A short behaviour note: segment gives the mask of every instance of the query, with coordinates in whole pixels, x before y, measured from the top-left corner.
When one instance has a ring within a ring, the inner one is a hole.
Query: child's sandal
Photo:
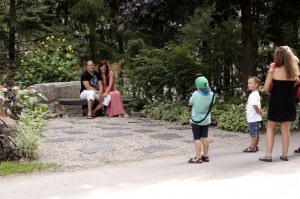
[[[201,158],[203,162],[209,162],[209,157],[207,155],[207,157],[203,155],[202,154]]]
[[[248,153],[253,153],[257,151],[256,148],[249,147],[244,150],[242,151]]]
[[[300,146],[298,149],[294,150],[294,153],[300,153]]]
[[[202,162],[201,158],[198,158],[198,160],[195,156],[194,158],[192,158],[187,162],[190,163],[202,163]]]

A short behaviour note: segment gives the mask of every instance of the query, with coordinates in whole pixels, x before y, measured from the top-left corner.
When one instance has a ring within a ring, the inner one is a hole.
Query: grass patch
[[[46,169],[55,168],[59,166],[56,164],[50,163],[46,163],[28,162],[21,162],[23,163],[15,162],[17,163],[11,162],[1,162],[0,165],[0,176],[3,176],[12,174],[23,173],[27,173],[35,171],[46,170]]]

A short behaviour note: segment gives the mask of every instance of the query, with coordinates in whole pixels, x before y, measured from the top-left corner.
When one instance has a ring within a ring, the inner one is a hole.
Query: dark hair
[[[89,64],[87,63],[91,61],[92,62],[94,62],[90,59],[89,58],[86,62],[86,66]]]
[[[107,62],[107,60],[101,60],[99,63],[98,68],[98,72],[101,73],[100,67],[104,65],[105,65],[106,69],[105,73],[106,81],[106,85],[110,84],[109,83],[109,70]]]

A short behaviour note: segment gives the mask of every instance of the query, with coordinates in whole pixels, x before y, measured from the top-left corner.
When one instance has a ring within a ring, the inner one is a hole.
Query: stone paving
[[[61,165],[60,170],[73,169],[89,168],[107,164],[115,164],[130,161],[139,161],[145,159],[178,155],[187,155],[187,159],[194,156],[194,148],[191,127],[188,125],[177,125],[173,123],[142,118],[121,118],[99,117],[89,120],[84,117],[69,118],[58,118],[49,120],[44,132],[44,137],[41,147],[41,160],[44,162],[52,162]],[[210,143],[210,153],[216,148],[225,148],[234,145],[241,145],[241,149],[247,147],[250,141],[247,134],[232,132],[222,131],[212,127],[209,131]]]

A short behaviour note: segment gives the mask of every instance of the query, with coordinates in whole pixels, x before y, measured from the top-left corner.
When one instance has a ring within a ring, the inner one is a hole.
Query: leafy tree
[[[4,0],[0,5],[0,18],[2,26],[1,35],[2,33],[1,42],[7,47],[8,51],[8,56],[11,64],[15,62],[16,55],[16,48],[22,48],[22,43],[20,42],[24,39],[30,39],[34,36],[42,36],[40,31],[44,32],[47,31],[49,26],[47,26],[45,19],[50,17],[47,11],[48,7],[44,5],[44,1],[22,0]]]
[[[213,20],[210,15],[214,12],[214,7],[209,7],[202,9],[197,9],[193,17],[191,17],[190,22],[181,29],[182,34],[179,39],[183,41],[183,43],[191,46],[193,51],[197,58],[200,66],[199,71],[203,74],[208,77],[215,89],[219,92],[229,88],[233,93],[233,89],[230,88],[241,87],[241,72],[239,67],[241,62],[240,58],[242,54],[241,41],[241,27],[235,20],[231,19],[221,22],[219,26],[212,27],[211,24]],[[231,77],[232,81],[227,77]]]
[[[300,50],[299,38],[298,36],[300,21],[300,15],[299,11],[300,7],[299,3],[297,1],[287,0],[272,0],[269,9],[269,14],[266,19],[265,24],[267,26],[266,31],[271,41],[273,41],[276,46],[283,45],[289,45],[296,49]]]
[[[73,46],[63,38],[56,38],[53,36],[48,36],[46,39],[41,41],[29,51],[25,52],[24,56],[22,57],[21,64],[16,80],[20,81],[24,86],[28,86],[36,83],[55,82],[72,81],[77,80],[80,76],[81,68],[74,68],[77,63],[77,59],[74,53]]]
[[[216,10],[212,16],[214,20],[212,24],[215,25],[220,25],[221,22],[230,19],[230,18],[235,19],[240,19],[241,25],[241,37],[243,52],[241,64],[242,78],[242,85],[243,91],[247,91],[247,82],[248,76],[253,75],[253,65],[254,61],[253,54],[253,46],[254,48],[253,39],[253,21],[252,14],[254,2],[253,0],[232,0],[228,1],[216,0],[212,2],[215,2]]]
[[[150,102],[157,101],[177,101],[186,100],[189,95],[194,84],[196,74],[199,69],[198,65],[195,63],[194,59],[189,53],[189,46],[178,46],[170,44],[162,49],[143,49],[130,63],[130,68],[132,68],[130,80],[133,86],[132,90],[135,94],[135,96],[139,96],[144,99]]]
[[[142,32],[145,34],[151,35],[152,39],[150,45],[156,47],[163,47],[164,44],[172,39],[177,32],[178,28],[187,22],[189,16],[193,14],[194,10],[197,6],[199,1],[195,0],[186,1],[176,0],[135,0],[131,1],[121,0],[103,0],[107,5],[112,6],[115,10],[117,7],[119,11],[118,23],[119,21],[118,31],[122,31],[129,28]]]
[[[82,24],[86,24],[87,26],[86,34],[86,39],[88,43],[89,49],[90,58],[95,59],[96,51],[95,43],[96,41],[96,36],[97,22],[100,16],[101,11],[105,10],[104,9],[101,5],[101,1],[95,0],[78,0],[80,1],[76,1],[76,3],[69,8],[72,17],[76,20]]]

